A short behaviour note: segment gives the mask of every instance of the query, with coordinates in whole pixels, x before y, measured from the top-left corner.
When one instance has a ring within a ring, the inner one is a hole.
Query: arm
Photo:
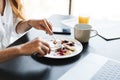
[[[27,31],[33,27],[28,24],[29,21],[21,21],[17,24],[16,28],[16,32],[19,33],[23,33]]]
[[[13,47],[12,47],[2,50],[0,50],[0,63],[8,60],[16,57],[19,56],[19,47],[15,46]]]
[[[47,53],[51,53],[49,52],[51,51],[50,48],[49,44],[43,41],[38,38],[34,40],[20,45],[12,47],[7,48],[3,50],[0,50],[0,62],[3,62],[9,60],[18,56],[25,55],[30,55],[35,53],[39,53],[40,56],[43,56],[47,54]]]
[[[19,33],[23,33],[32,28],[33,27],[39,30],[43,30],[49,33],[49,34],[53,34],[52,30],[52,26],[51,25],[46,19],[41,19],[43,20],[34,20],[22,21],[17,24],[16,28],[16,32]]]

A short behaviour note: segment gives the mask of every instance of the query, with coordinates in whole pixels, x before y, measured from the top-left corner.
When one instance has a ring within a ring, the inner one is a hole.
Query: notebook
[[[96,20],[92,19],[90,23],[93,27],[94,29],[98,31],[99,36],[100,36],[105,39],[108,40],[120,39],[120,21],[104,20],[106,19]]]
[[[62,15],[56,14],[51,16],[47,19],[52,23],[53,29],[53,33],[55,34],[59,34],[70,35],[71,34],[71,30],[70,27],[69,27],[66,25],[62,24],[62,21],[67,19],[71,19],[73,17],[68,15]]]
[[[120,80],[120,62],[117,61],[106,57],[102,56],[92,53],[89,54],[83,59],[79,62],[72,68],[60,77],[58,80]]]

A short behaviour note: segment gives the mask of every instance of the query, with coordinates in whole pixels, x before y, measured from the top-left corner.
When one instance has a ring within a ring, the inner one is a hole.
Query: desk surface
[[[21,56],[4,63],[1,63],[0,66],[0,80],[56,80],[72,67],[83,58],[88,54],[91,53],[99,54],[104,56],[112,58],[120,61],[120,39],[115,40],[107,41],[102,38],[98,36],[95,37],[90,39],[88,43],[87,44],[83,44],[84,49],[83,50],[81,54],[82,55],[78,55],[72,58],[60,60],[50,59],[45,58],[37,59],[35,57],[27,56]],[[28,32],[28,37],[30,40],[33,39],[39,35],[41,36],[41,35],[40,31],[35,30],[36,29],[31,29],[29,33]],[[25,42],[23,41],[25,37],[24,35],[23,37],[18,40],[13,44],[12,45],[20,44],[20,41]],[[35,31],[37,31],[34,34],[32,33]]]

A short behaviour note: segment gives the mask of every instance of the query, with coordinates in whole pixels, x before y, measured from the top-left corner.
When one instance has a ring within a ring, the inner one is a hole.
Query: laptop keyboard
[[[91,80],[120,80],[120,63],[119,63],[112,61],[107,61],[103,67],[93,76]]]

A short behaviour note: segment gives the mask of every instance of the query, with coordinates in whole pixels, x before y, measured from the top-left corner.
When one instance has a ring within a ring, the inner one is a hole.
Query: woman
[[[24,44],[19,45],[7,48],[4,48],[8,46],[10,39],[12,35],[12,34],[17,35],[19,35],[27,31],[32,27],[37,28],[35,29],[43,30],[50,34],[51,35],[53,34],[52,30],[52,26],[48,23],[48,21],[44,19],[42,20],[27,20],[27,22],[24,18],[22,11],[22,6],[20,0],[0,0],[0,62],[3,62],[18,56],[25,55],[30,55],[37,52],[41,56],[43,56],[47,54],[48,53],[50,53],[50,49],[49,45],[45,42],[41,40],[38,38],[32,41],[28,42]]]

